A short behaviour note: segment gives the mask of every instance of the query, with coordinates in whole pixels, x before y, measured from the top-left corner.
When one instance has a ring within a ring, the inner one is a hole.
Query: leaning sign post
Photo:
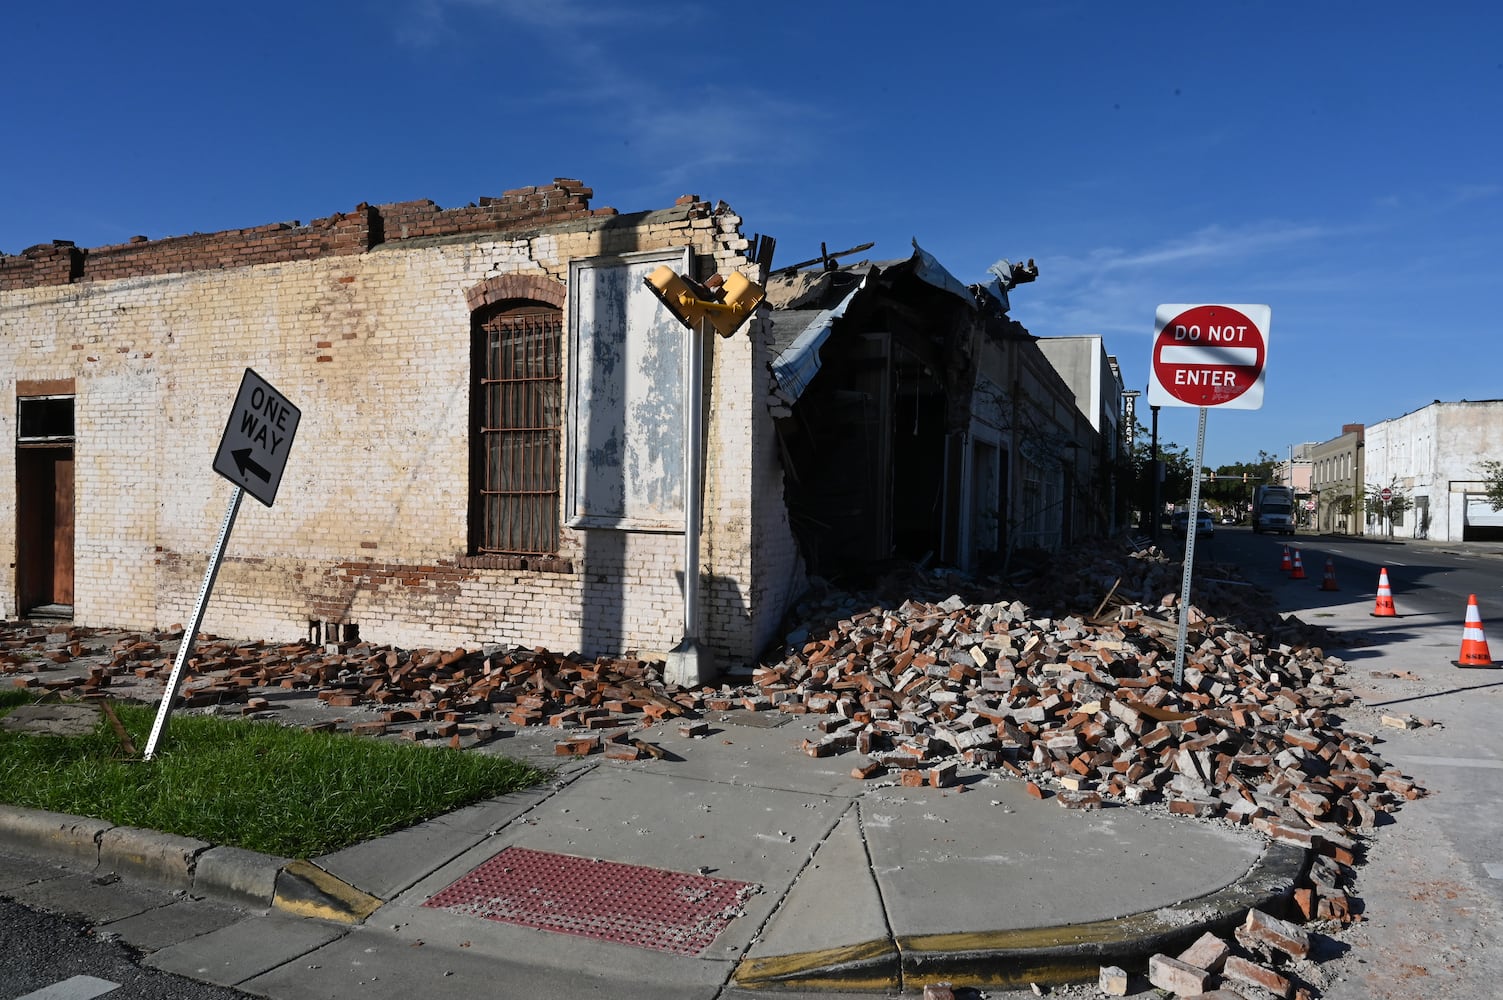
[[[1262,405],[1271,313],[1268,305],[1165,304],[1156,309],[1148,399],[1151,406],[1191,406],[1199,408],[1198,426],[1180,603],[1174,679],[1176,686],[1182,685],[1188,626],[1187,612],[1198,520],[1207,411],[1211,408],[1258,409]]]
[[[246,369],[211,468],[236,484],[204,577],[190,625],[185,629],[143,756],[151,761],[166,730],[172,707],[181,687],[184,670],[191,654],[243,495],[248,492],[268,508],[273,505],[300,418],[300,410],[250,368]]]

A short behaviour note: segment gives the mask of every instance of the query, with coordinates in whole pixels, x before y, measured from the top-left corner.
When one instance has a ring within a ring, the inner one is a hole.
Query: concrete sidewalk
[[[1302,853],[1223,822],[1168,815],[1162,808],[1112,807],[1086,813],[1030,797],[1022,780],[975,772],[949,788],[903,787],[893,781],[857,781],[842,758],[811,759],[797,748],[816,731],[808,717],[739,711],[714,715],[709,735],[685,737],[670,723],[640,733],[667,752],[663,758],[618,763],[598,756],[565,761],[550,785],[470,807],[384,838],[298,864],[146,831],[26,810],[0,809],[0,891],[31,905],[82,915],[147,952],[150,966],[274,998],[409,997],[416,991],[493,991],[499,982],[534,996],[715,997],[768,988],[884,995],[942,980],[984,989],[1092,980],[1103,963],[1139,967],[1152,952],[1177,950],[1209,928],[1227,930],[1252,906],[1278,911],[1305,861]],[[493,745],[493,751],[554,767],[554,731],[525,729]],[[615,900],[612,913],[593,912],[570,891],[583,878],[593,901]],[[153,888],[180,890],[169,906]]]

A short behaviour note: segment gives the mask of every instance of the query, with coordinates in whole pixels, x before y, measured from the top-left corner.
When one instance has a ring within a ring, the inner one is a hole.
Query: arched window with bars
[[[555,306],[528,300],[507,300],[488,305],[472,315],[472,343],[470,551],[473,555],[552,555],[559,549],[560,459],[563,410],[562,349],[562,310]]]

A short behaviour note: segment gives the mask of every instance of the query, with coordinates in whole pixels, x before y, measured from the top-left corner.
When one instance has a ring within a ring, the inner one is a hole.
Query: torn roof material
[[[819,350],[830,335],[835,321],[841,317],[859,292],[866,286],[867,279],[863,278],[835,307],[819,311],[787,348],[781,352],[771,365],[775,392],[788,404],[795,402],[817,373],[820,366]]]
[[[975,298],[968,288],[942,266],[934,256],[923,250],[914,239],[913,243],[914,253],[911,259],[914,265],[913,274],[920,279],[933,286],[961,298],[968,306],[975,307]]]
[[[819,351],[831,334],[836,320],[842,317],[856,296],[875,278],[903,269],[928,285],[957,297],[971,309],[977,306],[974,294],[914,240],[913,253],[909,258],[878,263],[864,262],[838,270],[849,272],[866,270],[866,276],[833,307],[817,311],[772,363],[773,391],[788,406],[796,402],[820,368]],[[790,307],[810,303],[819,293],[834,290],[823,274],[811,279],[801,274],[790,278],[786,301]],[[788,310],[801,321],[804,310]],[[779,311],[774,312],[774,326],[778,325]],[[770,289],[769,299],[777,299]]]

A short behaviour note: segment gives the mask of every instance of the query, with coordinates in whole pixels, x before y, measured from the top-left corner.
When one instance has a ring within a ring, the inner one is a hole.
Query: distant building
[[[1503,459],[1503,400],[1436,402],[1406,414],[1368,426],[1365,433],[1364,482],[1369,498],[1386,487],[1402,500],[1387,510],[1368,510],[1367,532],[1452,541],[1503,539],[1503,511],[1495,511],[1486,499],[1480,462]]]
[[[1308,526],[1313,523],[1313,503],[1311,510],[1306,510],[1305,505],[1313,500],[1311,489],[1313,471],[1312,466],[1311,454],[1316,445],[1312,441],[1290,446],[1289,458],[1278,465],[1274,471],[1274,484],[1290,486],[1294,489],[1300,514],[1299,523],[1303,526]]]
[[[1123,395],[1124,386],[1116,358],[1107,354],[1102,336],[1094,335],[1040,337],[1036,344],[1074,394],[1077,406],[1094,431],[1091,441],[1098,450],[1096,455],[1083,454],[1078,446],[1069,460],[1076,471],[1076,478],[1086,490],[1093,503],[1085,510],[1077,512],[1077,530],[1095,534],[1116,532],[1125,511],[1119,508],[1125,498],[1127,483],[1117,481],[1127,470],[1122,448]],[[1080,472],[1092,467],[1100,472],[1094,483]]]
[[[1310,449],[1311,469],[1310,495],[1315,502],[1315,526],[1317,531],[1343,534],[1362,534],[1364,499],[1363,482],[1364,424],[1346,424],[1338,437],[1312,445]]]

